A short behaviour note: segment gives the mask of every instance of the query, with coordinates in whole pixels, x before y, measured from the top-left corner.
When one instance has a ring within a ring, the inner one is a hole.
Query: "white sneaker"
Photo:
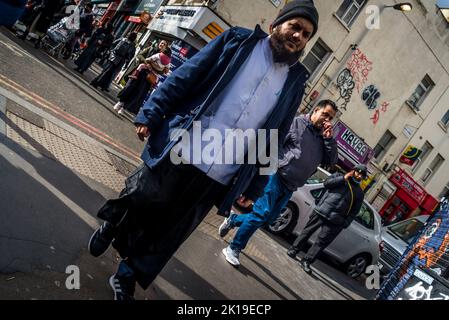
[[[118,114],[121,115],[125,114],[124,113],[124,109],[122,108],[121,108],[118,110]]]
[[[222,239],[223,238],[229,233],[229,231],[234,228],[231,225],[231,224],[233,217],[233,216],[237,215],[235,213],[231,212],[231,215],[227,218],[224,221],[220,226],[219,229],[219,235]]]
[[[240,265],[239,256],[239,254],[240,252],[236,250],[232,250],[229,246],[222,250],[222,252],[228,262],[232,265],[236,267]]]
[[[122,102],[118,102],[118,103],[114,105],[113,109],[116,111],[118,111],[123,108],[123,104]]]

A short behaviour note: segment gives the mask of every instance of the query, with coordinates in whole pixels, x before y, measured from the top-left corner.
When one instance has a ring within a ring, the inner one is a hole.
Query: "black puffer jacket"
[[[339,173],[330,176],[324,183],[324,185],[327,190],[315,209],[316,212],[334,224],[346,228],[350,225],[360,210],[364,199],[364,194],[359,185],[350,178],[348,183],[345,179],[343,175]],[[353,196],[351,196],[351,187],[352,191]],[[351,204],[351,198],[352,200],[352,207]]]

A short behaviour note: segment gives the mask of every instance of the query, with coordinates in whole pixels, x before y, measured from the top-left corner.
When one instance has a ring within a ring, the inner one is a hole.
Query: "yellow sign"
[[[213,39],[220,35],[220,34],[224,32],[224,29],[219,25],[215,22],[211,22],[207,27],[202,30],[209,38]]]

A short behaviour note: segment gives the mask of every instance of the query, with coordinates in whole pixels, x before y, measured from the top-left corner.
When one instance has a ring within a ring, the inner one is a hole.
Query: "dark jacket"
[[[135,53],[136,47],[135,49],[135,44],[131,42],[126,38],[116,40],[113,44],[114,48],[111,53],[111,55],[109,59],[115,66],[122,65],[126,62],[132,59]]]
[[[364,194],[359,184],[355,183],[351,178],[347,182],[342,174],[338,173],[330,176],[324,183],[324,185],[327,190],[315,209],[316,212],[334,224],[346,228],[350,225],[359,212],[363,203],[364,198]],[[353,197],[351,195],[351,191],[349,183],[352,189]],[[351,197],[352,199],[352,207],[351,204]]]
[[[282,182],[286,185],[289,190],[294,191],[305,184],[307,180],[316,170],[318,165],[331,166],[336,164],[338,157],[337,144],[334,138],[325,139],[322,135],[321,130],[314,127],[311,121],[309,115],[302,115],[295,118],[281,150],[282,157],[280,157],[278,173],[281,178]]]
[[[168,156],[170,151],[178,141],[170,141],[170,133],[177,128],[190,129],[193,122],[199,119],[207,110],[211,103],[233,78],[258,42],[268,36],[258,25],[255,31],[242,28],[235,27],[223,33],[187,61],[167,78],[151,96],[140,111],[136,118],[135,123],[145,125],[150,129],[151,135],[141,157],[149,167],[153,168],[159,164],[161,160]],[[309,75],[304,66],[299,63],[291,67],[282,92],[276,105],[262,129],[278,129],[279,141],[284,141],[303,96],[306,81]],[[219,208],[219,214],[228,215],[235,199],[247,189],[251,183],[253,194],[252,199],[258,197],[262,192],[267,180],[265,176],[259,176],[259,169],[254,165],[243,165],[235,176],[230,190],[221,204],[216,204]],[[267,146],[270,141],[267,136]]]

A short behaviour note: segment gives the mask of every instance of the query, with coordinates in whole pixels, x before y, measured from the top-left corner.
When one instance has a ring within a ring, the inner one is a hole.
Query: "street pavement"
[[[139,164],[138,157],[142,144],[136,139],[131,118],[117,116],[112,109],[114,91],[106,95],[89,87],[88,82],[98,71],[98,67],[81,77],[70,70],[72,61],[62,63],[33,48],[31,44],[14,38],[8,30],[0,29],[0,172],[0,299],[52,299],[109,300],[113,297],[107,280],[116,269],[119,258],[112,248],[101,258],[94,258],[88,254],[86,247],[89,237],[99,224],[95,214],[107,198],[116,197],[123,186],[125,177]],[[233,236],[234,230],[224,239],[219,238],[217,229],[223,220],[212,211],[205,220],[174,256],[148,290],[137,289],[136,298],[140,300],[339,300],[362,300],[371,298],[374,293],[366,289],[362,280],[352,280],[331,264],[319,260],[314,266],[314,274],[310,276],[303,272],[297,262],[286,255],[287,242],[261,230],[257,231],[247,248],[241,255],[242,266],[236,269],[226,262],[221,252]],[[70,290],[66,287],[68,266],[76,266],[80,272],[80,289]]]

